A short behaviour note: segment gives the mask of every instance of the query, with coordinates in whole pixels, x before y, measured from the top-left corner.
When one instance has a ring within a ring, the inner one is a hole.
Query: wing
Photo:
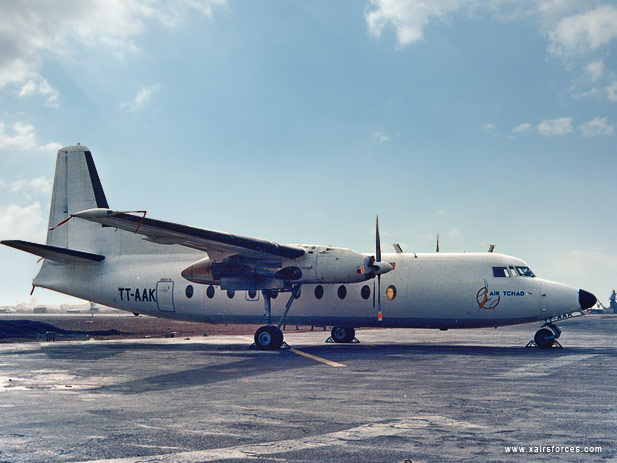
[[[143,235],[147,240],[161,244],[176,244],[207,252],[209,257],[214,261],[221,261],[227,257],[238,255],[244,257],[265,261],[280,260],[281,258],[294,259],[303,256],[306,251],[298,246],[284,245],[254,238],[188,226],[134,215],[130,213],[114,211],[107,209],[90,209],[73,214],[75,217]]]

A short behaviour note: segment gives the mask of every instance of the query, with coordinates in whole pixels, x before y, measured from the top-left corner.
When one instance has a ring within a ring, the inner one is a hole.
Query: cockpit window
[[[516,268],[520,276],[529,277],[535,278],[535,274],[528,268],[530,267],[525,267],[517,266]]]
[[[506,267],[493,267],[493,276],[496,277],[510,277],[510,273]]]

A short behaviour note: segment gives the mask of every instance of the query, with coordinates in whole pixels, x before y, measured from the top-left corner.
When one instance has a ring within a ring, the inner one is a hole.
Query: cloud
[[[482,128],[483,130],[487,132],[491,132],[495,130],[496,129],[495,125],[494,125],[490,123],[486,123]]]
[[[31,241],[39,242],[44,240],[46,233],[46,227],[42,209],[39,201],[24,207],[13,204],[4,207],[0,207],[0,237],[3,239],[21,239]]]
[[[594,9],[580,14],[576,14],[561,18],[553,29],[547,33],[550,41],[549,52],[559,55],[572,55],[595,49],[608,43],[617,36],[617,8],[610,5],[600,5]]]
[[[590,76],[593,81],[597,80],[601,77],[604,72],[605,66],[602,60],[597,61],[593,61],[588,64],[585,68],[585,70]]]
[[[37,178],[26,180],[19,180],[11,183],[10,188],[11,192],[22,192],[26,198],[29,199],[35,194],[41,194],[47,196],[51,195],[52,185],[52,180],[45,177],[37,177]]]
[[[451,239],[459,239],[462,235],[461,231],[458,229],[454,227],[449,231],[446,234],[447,237]]]
[[[47,82],[40,74],[44,54],[51,53],[59,56],[70,55],[77,46],[100,47],[109,51],[119,58],[123,58],[125,54],[139,51],[134,40],[145,31],[145,22],[155,20],[169,27],[177,26],[193,10],[211,18],[213,7],[225,4],[225,0],[177,0],[173,1],[153,0],[64,0],[60,2],[51,2],[44,0],[32,0],[27,2],[9,1],[0,2],[0,46],[2,50],[0,57],[0,88],[10,84],[27,84],[30,79],[40,88],[42,82]],[[30,84],[25,91],[35,91]],[[51,94],[41,93],[49,99]]]
[[[435,242],[436,240],[436,234],[432,233],[427,233],[423,234],[420,234],[416,235],[416,239],[420,241],[427,242]]]
[[[378,131],[372,133],[371,137],[377,141],[379,144],[389,141],[391,137],[390,136]]]
[[[617,102],[617,81],[613,81],[606,89],[608,98],[611,102]]]
[[[430,21],[434,19],[445,18],[447,14],[458,10],[464,3],[459,0],[436,0],[432,1],[408,0],[371,0],[372,10],[366,13],[365,17],[369,31],[374,37],[379,38],[387,25],[395,28],[398,45],[403,46],[422,40],[424,36],[424,29]]]
[[[37,139],[36,131],[33,125],[17,122],[13,124],[12,136],[6,132],[4,123],[0,121],[0,150],[5,149],[30,150],[46,151],[50,150],[54,151],[60,148],[60,144],[53,142],[48,143],[44,145],[39,145]]]
[[[568,134],[573,132],[572,121],[572,117],[563,117],[561,118],[541,121],[537,126],[538,134],[545,136],[560,136]]]
[[[528,131],[532,128],[532,125],[529,123],[523,123],[518,125],[513,128],[513,132],[518,133],[524,133]]]
[[[132,101],[123,103],[119,107],[123,109],[134,111],[141,109],[149,100],[153,93],[157,93],[160,88],[158,83],[148,87],[141,87],[138,91],[135,97]]]
[[[457,11],[465,11],[469,17],[476,18],[487,15],[492,20],[504,22],[533,18],[537,20],[539,30],[548,39],[548,52],[565,57],[596,49],[607,44],[617,36],[617,7],[608,4],[594,6],[582,0],[534,0],[526,2],[515,2],[511,0],[493,0],[486,2],[455,0],[371,0],[365,18],[369,33],[376,38],[380,38],[385,28],[391,27],[395,30],[398,46],[403,47],[423,40],[425,30],[430,23],[436,21],[448,22]],[[600,70],[596,67],[593,71],[595,76]]]
[[[615,126],[611,125],[607,122],[607,118],[601,118],[597,117],[590,121],[584,123],[578,127],[583,137],[591,137],[601,135],[615,135]]]
[[[21,97],[35,95],[40,95],[47,98],[47,105],[55,108],[59,107],[58,101],[59,93],[57,90],[50,86],[46,79],[40,78],[35,79],[29,79],[22,87],[18,94]]]

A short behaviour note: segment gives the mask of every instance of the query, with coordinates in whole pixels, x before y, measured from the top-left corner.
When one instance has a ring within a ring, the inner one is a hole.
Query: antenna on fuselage
[[[488,251],[489,253],[493,253],[494,250],[496,245],[495,244],[485,243],[480,243],[489,247]]]

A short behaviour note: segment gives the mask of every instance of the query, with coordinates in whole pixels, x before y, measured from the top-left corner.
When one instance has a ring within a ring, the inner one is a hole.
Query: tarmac
[[[216,336],[183,338],[98,341],[38,342],[0,344],[0,462],[107,462],[114,463],[213,462],[432,462],[615,461],[617,457],[617,343],[617,317],[588,316],[561,323],[563,349],[524,348],[540,324],[491,329],[450,331],[399,329],[357,330],[358,344],[324,344],[329,332],[284,333],[291,349],[272,352],[250,351],[252,336]],[[511,453],[511,447],[523,447],[525,455]]]

